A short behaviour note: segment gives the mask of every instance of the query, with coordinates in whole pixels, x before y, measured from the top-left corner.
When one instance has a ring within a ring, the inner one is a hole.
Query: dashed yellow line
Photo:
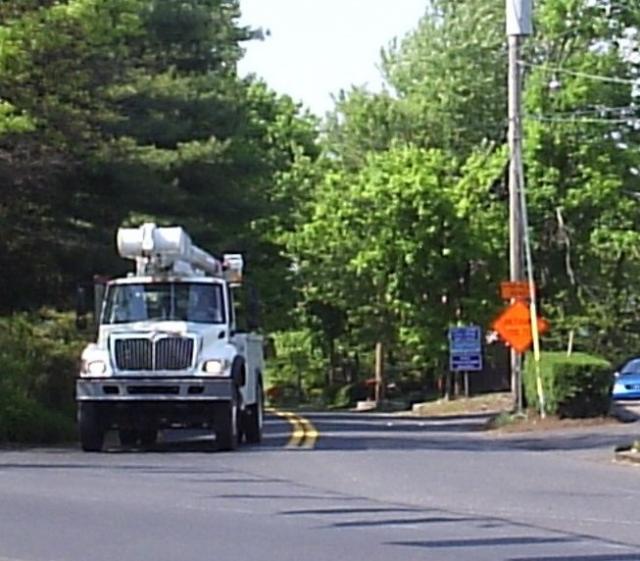
[[[287,420],[292,425],[292,432],[286,448],[296,448],[313,449],[319,436],[318,432],[309,420],[294,413],[270,409],[271,412],[278,416]]]

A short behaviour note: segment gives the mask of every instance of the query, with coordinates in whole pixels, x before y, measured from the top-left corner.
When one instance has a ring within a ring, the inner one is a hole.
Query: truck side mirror
[[[247,303],[247,326],[249,330],[255,330],[259,328],[260,324],[260,305],[258,293],[255,287],[252,286],[248,288]]]
[[[76,290],[75,301],[75,324],[77,329],[82,331],[86,330],[89,326],[97,328],[100,318],[101,310],[106,288],[106,278],[96,276],[92,288],[88,285],[79,285]]]
[[[276,346],[273,337],[266,337],[263,342],[263,353],[265,359],[269,359],[276,358]]]
[[[87,316],[88,312],[88,306],[87,302],[86,291],[83,286],[78,286],[76,291],[75,312],[75,324],[77,329],[82,331],[86,329],[88,324]]]
[[[101,317],[102,306],[106,291],[106,286],[107,280],[105,277],[95,276],[94,279],[94,287],[93,285],[94,293],[94,316],[96,325],[99,325]]]

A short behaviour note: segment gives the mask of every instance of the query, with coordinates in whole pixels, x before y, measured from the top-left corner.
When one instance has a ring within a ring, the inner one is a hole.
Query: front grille
[[[151,340],[146,338],[137,338],[135,339],[119,339],[115,341],[115,355],[116,365],[119,370],[127,370],[131,371],[146,370],[153,370],[153,352]]]
[[[117,369],[127,371],[153,371],[184,370],[190,368],[193,361],[194,339],[186,337],[163,337],[153,341],[148,338],[124,338],[115,340],[115,360]]]
[[[168,337],[157,340],[155,347],[155,370],[183,370],[189,368],[191,365],[193,354],[193,339],[181,337]]]

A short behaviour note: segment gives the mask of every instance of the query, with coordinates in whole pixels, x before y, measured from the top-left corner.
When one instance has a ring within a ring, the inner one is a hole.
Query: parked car
[[[640,356],[629,360],[622,365],[614,374],[615,379],[612,394],[613,400],[640,400]]]

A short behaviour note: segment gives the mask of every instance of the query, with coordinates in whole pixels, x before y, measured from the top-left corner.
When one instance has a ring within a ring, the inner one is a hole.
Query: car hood
[[[640,384],[640,373],[628,373],[630,374],[621,373],[616,379],[616,383],[627,384]]]

